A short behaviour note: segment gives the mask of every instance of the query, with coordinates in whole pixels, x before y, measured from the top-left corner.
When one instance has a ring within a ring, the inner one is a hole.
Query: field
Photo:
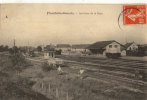
[[[1,53],[0,58],[0,81],[1,79],[0,84],[0,100],[51,100],[47,98],[43,95],[32,90],[31,88],[34,83],[34,82],[28,79],[29,78],[21,77],[20,75],[22,71],[26,69],[30,66],[31,66],[30,64],[26,62],[25,63],[21,62],[24,61],[21,59],[22,61],[19,61],[18,59],[19,64],[16,64],[14,60],[11,56],[3,55]]]
[[[143,61],[132,60],[116,59],[96,58],[92,57],[74,56],[66,56],[62,55],[56,57],[64,60],[64,66],[62,67],[63,73],[61,73],[55,69],[48,71],[43,70],[43,66],[44,61],[42,57],[38,57],[26,58],[28,65],[22,64],[17,65],[17,66],[15,70],[10,69],[10,67],[5,67],[11,70],[4,70],[4,66],[11,66],[13,65],[8,56],[0,56],[1,74],[0,78],[5,82],[1,82],[0,89],[1,100],[147,100],[147,89],[146,74],[147,62]],[[79,74],[80,69],[84,70],[84,74]],[[20,71],[16,70],[16,69],[20,68],[22,69]],[[18,66],[26,66],[24,67],[20,67]]]

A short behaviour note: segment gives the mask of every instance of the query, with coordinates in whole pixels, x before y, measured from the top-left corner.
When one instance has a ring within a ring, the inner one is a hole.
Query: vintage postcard
[[[0,81],[0,100],[147,100],[147,31],[146,14],[147,4],[120,4],[114,5],[110,4],[105,5],[99,4],[0,4]]]

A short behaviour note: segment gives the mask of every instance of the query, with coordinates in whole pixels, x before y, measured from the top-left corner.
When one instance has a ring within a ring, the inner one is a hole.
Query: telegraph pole
[[[30,53],[29,41],[28,40],[28,45],[27,50],[28,48],[28,53]]]
[[[15,56],[16,52],[15,50],[16,48],[15,44],[16,46],[15,42],[15,38],[14,41],[14,47],[13,45],[14,53]]]
[[[14,40],[14,48],[15,46],[15,38]]]

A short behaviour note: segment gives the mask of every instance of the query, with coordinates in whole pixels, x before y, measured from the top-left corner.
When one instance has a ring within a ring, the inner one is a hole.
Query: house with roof
[[[57,44],[56,46],[56,50],[62,50],[62,52],[67,52],[71,51],[71,45],[69,44]]]
[[[138,50],[138,45],[134,42],[129,42],[131,43],[127,43],[124,45],[126,48],[126,50],[134,51]]]
[[[49,44],[51,45],[46,45],[46,48],[45,46],[43,51],[44,55],[44,58],[47,59],[51,58],[52,56],[54,59],[55,55],[55,45]]]
[[[90,50],[92,54],[96,54],[105,56],[113,54],[115,54],[119,56],[125,56],[126,54],[125,47],[121,44],[118,42],[114,40],[109,40],[111,41],[99,41],[88,46],[88,47],[86,48]]]
[[[85,52],[86,52],[87,49],[85,48],[87,47],[91,44],[73,44],[72,46],[72,50],[70,51],[76,52],[80,52],[78,53]]]
[[[126,49],[126,54],[130,56],[134,56],[137,55],[138,49],[138,45],[134,42],[129,42],[131,43],[127,43],[124,45]]]

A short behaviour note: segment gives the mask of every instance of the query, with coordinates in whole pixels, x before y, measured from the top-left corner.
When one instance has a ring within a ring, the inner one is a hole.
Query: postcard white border
[[[0,0],[0,3],[60,3],[63,4],[61,3],[70,4],[147,4],[147,0]]]

